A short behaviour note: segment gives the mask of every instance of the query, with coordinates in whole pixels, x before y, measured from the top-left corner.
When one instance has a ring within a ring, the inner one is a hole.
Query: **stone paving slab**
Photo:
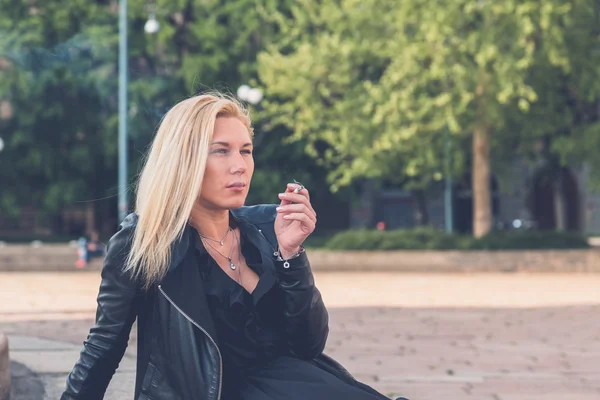
[[[71,343],[63,342],[36,337],[28,336],[22,336],[11,336],[9,345],[11,353],[16,352],[50,351],[73,350],[77,350],[79,347]]]
[[[57,400],[64,390],[66,377],[79,357],[81,346],[74,344],[53,340],[17,335],[11,335],[9,344],[10,348],[11,360],[27,368],[16,368],[11,374],[13,379],[23,379],[28,378],[32,381],[41,382],[45,390],[45,394],[42,400]],[[135,380],[135,372],[136,368],[134,355],[126,353],[122,360],[116,373],[111,382],[105,398],[110,399],[133,399],[133,387]],[[16,398],[27,398],[17,394]],[[36,375],[31,377],[31,370]]]
[[[117,372],[110,382],[104,397],[107,400],[131,400],[134,396],[135,372]],[[59,399],[64,390],[65,384],[65,376],[60,376],[46,375],[41,378],[44,385],[46,392],[43,399],[39,400],[55,400]]]
[[[412,400],[551,400],[600,400],[600,299],[599,282],[596,276],[581,277],[568,275],[553,276],[507,275],[469,276],[416,276],[379,274],[327,275],[317,274],[317,281],[330,313],[330,332],[326,352],[340,362],[359,379],[387,395],[404,396]],[[0,295],[7,300],[0,307],[0,331],[5,331],[11,338],[26,335],[72,343],[73,348],[63,344],[53,346],[43,341],[31,341],[31,353],[47,349],[46,356],[55,358],[60,348],[69,353],[70,362],[59,365],[59,370],[71,369],[93,322],[94,309],[82,310],[82,305],[94,304],[98,281],[95,276],[62,274],[59,279],[29,276],[22,280],[15,275]],[[133,368],[122,367],[113,378],[107,399],[129,399],[133,384]],[[48,372],[40,375],[47,387],[47,397],[56,399],[64,384],[65,373]],[[127,353],[130,361],[134,360],[136,339],[134,330]],[[17,339],[12,345],[24,352],[28,349]],[[33,363],[38,359],[28,354],[21,359]],[[19,297],[14,309],[9,301]],[[50,297],[56,300],[48,306]]]
[[[73,360],[77,359],[80,354],[77,350],[38,351],[37,350],[29,351],[11,351],[11,360],[24,364],[39,374],[61,374],[68,373],[73,367]]]
[[[519,336],[513,329],[524,329],[519,325],[506,326],[502,321],[513,319],[516,313],[534,323],[544,320],[548,310],[453,310],[447,309],[437,310],[438,326],[443,329],[442,321],[460,322],[460,314],[465,313],[465,324],[470,324],[470,330],[479,334],[466,334],[450,324],[436,335],[427,333],[419,334],[418,329],[423,323],[422,314],[435,315],[434,310],[394,309],[385,311],[391,320],[404,322],[398,325],[390,325],[387,330],[373,330],[370,318],[378,319],[379,310],[363,308],[358,310],[330,309],[331,333],[326,352],[341,362],[359,379],[386,394],[403,395],[412,400],[425,399],[462,399],[466,396],[478,399],[546,400],[548,389],[556,396],[552,400],[586,400],[600,395],[600,371],[596,367],[600,346],[598,341],[578,341],[575,345],[559,335],[544,337],[527,337],[515,341]],[[12,343],[20,350],[10,350],[21,361],[42,363],[41,370],[49,371],[39,359],[54,359],[61,348],[69,360],[59,364],[58,371],[63,370],[65,375],[77,358],[82,345],[53,344],[49,341],[35,339],[31,340],[31,354],[27,353],[25,343],[17,337]],[[591,306],[573,309],[569,307],[554,311],[555,318],[549,323],[564,325],[576,315],[590,323],[588,329],[579,331],[581,336],[590,336],[588,331],[599,328],[595,318],[600,307]],[[88,321],[55,321],[58,336],[67,324],[70,334],[79,338],[75,342],[82,343],[92,322]],[[133,380],[133,367],[122,366],[110,385],[116,393],[126,393]],[[57,384],[56,392],[61,391],[65,380],[50,373],[42,375],[44,382]],[[487,337],[487,326],[483,330],[481,324],[496,326],[495,336]],[[473,312],[489,316],[485,322],[473,316]],[[52,323],[46,321],[43,325],[46,332],[52,331]],[[130,345],[128,352],[130,358],[134,357],[135,347]],[[359,318],[362,322],[362,330],[357,329],[355,324]],[[39,354],[40,346],[48,349],[43,356]],[[28,329],[25,323],[21,329]]]

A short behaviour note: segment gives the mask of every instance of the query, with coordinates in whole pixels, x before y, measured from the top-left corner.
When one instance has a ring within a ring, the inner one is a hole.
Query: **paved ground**
[[[412,400],[456,400],[460,399],[507,400],[600,400],[600,275],[516,274],[437,275],[433,274],[351,273],[345,274],[319,273],[316,278],[330,311],[331,331],[326,352],[342,363],[358,378],[388,395],[403,395]],[[98,272],[79,271],[72,273],[0,273],[0,329],[8,333],[11,346],[11,357],[17,364],[20,384],[29,379],[31,387],[40,384],[45,387],[44,399],[57,399],[67,373],[77,358],[80,346],[92,322],[99,279]],[[134,373],[135,341],[133,336],[131,347],[110,387],[107,399],[130,399]]]

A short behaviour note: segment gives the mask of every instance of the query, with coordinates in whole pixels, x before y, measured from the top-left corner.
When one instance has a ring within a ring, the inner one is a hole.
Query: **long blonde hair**
[[[201,191],[209,147],[213,134],[216,119],[220,117],[236,117],[242,121],[252,137],[253,132],[248,110],[233,98],[217,93],[212,93],[195,96],[182,101],[169,110],[163,118],[152,144],[138,182],[135,211],[138,219],[125,269],[131,272],[133,277],[142,281],[146,289],[164,277],[168,269],[171,257],[171,244],[181,238],[195,203]]]

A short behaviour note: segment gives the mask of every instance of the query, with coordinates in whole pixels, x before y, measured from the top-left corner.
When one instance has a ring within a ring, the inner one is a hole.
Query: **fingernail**
[[[283,207],[277,207],[276,210],[279,211],[283,210]]]
[[[277,196],[281,197],[285,197],[285,193],[279,193],[279,195]]]

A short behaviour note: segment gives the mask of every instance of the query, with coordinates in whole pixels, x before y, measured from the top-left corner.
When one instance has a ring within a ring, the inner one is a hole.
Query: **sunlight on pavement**
[[[495,274],[491,273],[469,274],[367,273],[362,272],[344,273],[320,272],[316,274],[316,282],[328,307],[475,307],[518,308],[600,304],[600,275],[572,274]],[[3,289],[0,293],[0,320],[7,321],[66,318],[71,319],[88,318],[95,309],[100,277],[99,271],[80,271],[76,272],[24,273],[5,272],[0,274]]]
[[[328,307],[367,307],[371,306],[390,307],[475,307],[520,308],[577,305],[600,304],[600,275],[578,274],[499,274],[491,273],[469,274],[441,274],[379,273],[354,273],[350,274],[320,273],[316,276],[317,284],[321,291]]]

